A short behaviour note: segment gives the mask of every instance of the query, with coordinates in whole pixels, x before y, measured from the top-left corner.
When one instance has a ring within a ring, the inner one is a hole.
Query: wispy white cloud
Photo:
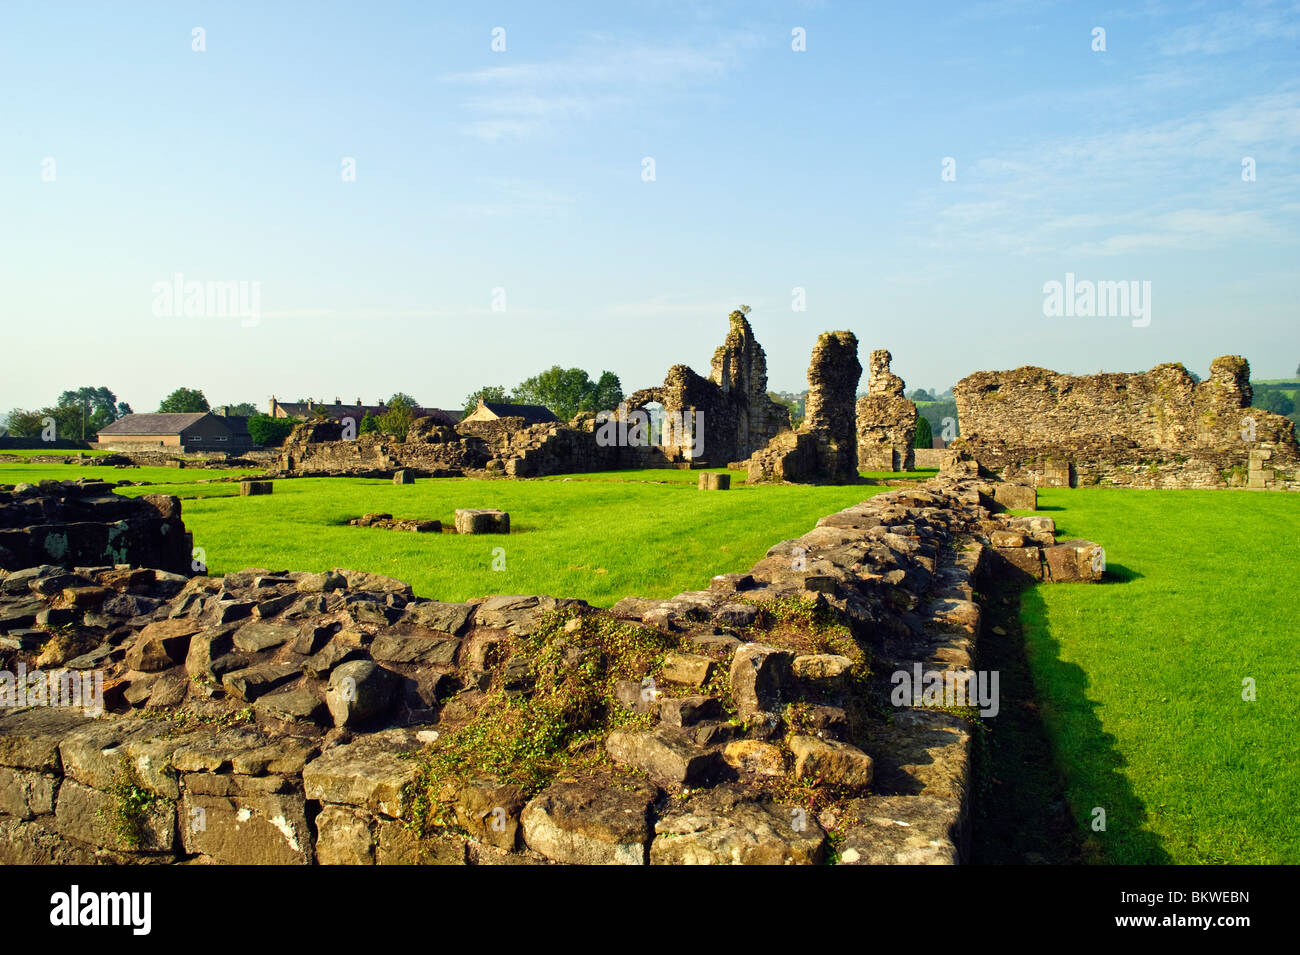
[[[563,123],[586,120],[643,103],[649,99],[689,95],[727,76],[742,63],[744,54],[758,46],[761,39],[751,34],[734,34],[707,46],[628,44],[610,35],[587,35],[580,47],[564,57],[527,63],[514,63],[446,76],[444,81],[466,91],[462,107],[472,116],[465,128],[469,134],[487,141],[521,139]]]
[[[953,203],[951,188],[932,190],[922,212],[930,221],[929,235],[921,242],[935,249],[980,248],[1021,255],[1062,253],[1121,255],[1141,252],[1216,248],[1226,244],[1266,240],[1292,244],[1300,241],[1291,207],[1300,200],[1300,83],[1287,88],[1238,101],[1228,106],[1152,124],[1133,123],[1113,130],[1033,139],[972,163],[962,175],[959,201]],[[1253,156],[1267,180],[1241,181],[1241,160]]]
[[[1243,8],[1218,12],[1205,22],[1184,25],[1159,38],[1156,46],[1166,56],[1217,55],[1241,51],[1263,41],[1288,41],[1300,37],[1300,5],[1285,3],[1280,4],[1255,2],[1247,4]]]

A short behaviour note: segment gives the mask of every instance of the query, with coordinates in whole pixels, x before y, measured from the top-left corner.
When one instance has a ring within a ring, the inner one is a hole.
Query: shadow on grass
[[[1000,672],[1000,715],[985,722],[988,729],[976,751],[971,860],[977,864],[1061,864],[1127,862],[1166,864],[1172,861],[1153,834],[1139,831],[1146,820],[1145,808],[1123,775],[1124,760],[1115,747],[1116,739],[1105,732],[1087,695],[1088,676],[1079,666],[1061,661],[1059,641],[1052,639],[1045,606],[1036,588],[1001,580],[988,587],[977,668]],[[1071,767],[1076,786],[1085,788],[1072,806],[1059,752],[1043,719],[1043,700],[1057,712],[1070,715],[1071,744],[1084,754],[1083,764]],[[1124,833],[1124,859],[1114,859],[1109,852],[1106,833],[1092,831],[1095,806],[1105,809],[1107,830]],[[1037,682],[1030,664],[1019,611],[1024,608],[1026,619],[1049,636],[1039,643]],[[1116,574],[1116,584],[1129,579]]]
[[[1142,579],[1144,575],[1124,565],[1107,562],[1101,584],[1120,584]]]

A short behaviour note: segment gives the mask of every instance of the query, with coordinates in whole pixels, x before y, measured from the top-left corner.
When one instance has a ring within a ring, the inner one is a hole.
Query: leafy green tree
[[[210,406],[202,391],[186,388],[178,388],[163,400],[158,409],[158,413],[194,413],[210,411]]]
[[[377,433],[379,429],[376,419],[373,415],[367,412],[363,417],[358,427],[358,434],[368,434]]]
[[[590,411],[614,410],[623,401],[624,395],[620,380],[617,375],[609,371],[603,371],[598,381],[594,384],[584,405],[580,410]]]
[[[497,385],[495,386],[484,386],[466,397],[463,408],[466,413],[472,412],[476,408],[480,398],[485,402],[505,402],[510,401],[507,390],[504,386]]]
[[[39,438],[43,428],[41,412],[16,408],[8,414],[8,430],[12,436],[26,438]]]
[[[522,382],[514,391],[513,400],[517,403],[542,405],[548,408],[561,420],[570,420],[590,400],[594,386],[585,370],[574,368],[565,369],[556,365]]]
[[[82,436],[84,410],[81,405],[68,403],[36,410],[13,409],[9,416],[9,431],[12,436],[40,440],[44,437],[47,419],[52,419],[55,429],[55,439],[80,440]],[[85,425],[87,439],[94,437],[94,430],[88,420]]]
[[[246,402],[228,405],[228,415],[238,417],[252,417],[259,414],[255,404]]]
[[[389,403],[387,411],[382,415],[378,416],[375,422],[378,430],[382,433],[392,435],[400,441],[404,441],[414,417],[412,405],[408,404],[403,396],[399,394],[394,396]]]
[[[399,403],[403,404],[409,409],[413,409],[419,407],[419,403],[413,396],[401,392],[397,392],[388,400],[387,405],[390,407]]]
[[[1254,395],[1253,406],[1268,411],[1284,416],[1289,415],[1296,410],[1294,402],[1284,392],[1270,388],[1257,390]]]
[[[914,448],[923,449],[931,448],[933,441],[933,435],[930,423],[927,418],[919,415],[914,440]]]
[[[281,445],[292,431],[297,422],[288,418],[275,418],[262,414],[253,414],[248,421],[248,430],[251,438],[257,444],[270,447]]]
[[[543,405],[563,420],[568,420],[581,411],[613,410],[624,398],[620,380],[613,372],[603,371],[598,381],[593,382],[585,370],[578,368],[564,368],[556,365],[520,383],[509,400],[518,403]]]
[[[119,403],[116,395],[106,387],[83,387],[73,390],[64,391],[58,398],[57,407],[71,406],[76,407],[84,413],[85,437],[92,437],[99,429],[116,420],[124,413],[130,413],[130,407],[125,403]],[[76,435],[67,435],[68,437],[81,436],[80,420]]]
[[[912,402],[930,402],[936,400],[935,396],[924,389],[917,388],[909,397]]]

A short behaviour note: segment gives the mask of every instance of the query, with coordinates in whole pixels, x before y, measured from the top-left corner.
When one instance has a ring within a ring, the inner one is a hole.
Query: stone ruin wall
[[[181,518],[180,500],[170,495],[147,495],[132,499],[113,494],[115,485],[100,481],[62,482],[47,480],[38,485],[22,484],[0,492],[0,569],[12,570],[44,564],[64,566],[128,563],[184,573],[190,568],[192,545]]]
[[[1297,487],[1300,456],[1293,422],[1281,416],[1250,406],[1249,364],[1238,355],[1215,358],[1208,378],[1197,385],[1181,364],[1163,364],[1145,373],[1111,373],[1076,377],[1028,366],[1005,372],[980,372],[964,378],[954,390],[962,432],[944,461],[950,471],[972,462],[1007,479],[1027,481],[1040,486],[1235,487],[1276,488]]]
[[[671,367],[662,385],[634,392],[624,403],[628,413],[657,402],[668,415],[683,415],[693,429],[698,411],[703,434],[700,456],[692,462],[690,429],[666,446],[603,446],[597,441],[595,415],[583,412],[571,422],[528,425],[522,417],[462,423],[451,429],[427,419],[417,419],[405,443],[378,434],[357,435],[354,440],[342,440],[342,427],[334,422],[306,422],[296,427],[279,455],[279,475],[383,474],[403,467],[433,476],[461,475],[526,477],[618,469],[698,464],[723,465],[748,456],[790,425],[789,410],[767,396],[766,356],[743,312],[732,312],[728,337],[713,355],[710,379],[681,364]]]
[[[724,343],[715,350],[708,379],[681,363],[670,368],[662,385],[634,392],[624,403],[629,413],[654,402],[662,405],[665,415],[687,423],[687,427],[664,446],[634,450],[632,467],[648,467],[692,463],[692,448],[697,411],[702,432],[699,455],[693,462],[717,467],[746,458],[791,425],[789,409],[768,397],[766,356],[743,312],[737,310],[729,315],[729,331]]]
[[[889,720],[846,718],[851,659],[786,643],[762,609],[776,600],[801,599],[837,620],[872,662],[866,691],[888,702],[893,672],[919,670],[969,680],[982,619],[976,593],[985,574],[1014,574],[1026,580],[1089,580],[1096,544],[1055,541],[1051,519],[1005,517],[1001,507],[1033,507],[1032,488],[939,478],[922,486],[887,492],[823,519],[806,535],[778,543],[748,572],[716,576],[707,588],[663,600],[628,597],[608,611],[546,596],[494,596],[456,604],[417,598],[403,582],[363,572],[302,573],[266,570],[191,577],[145,568],[39,566],[0,575],[0,667],[39,666],[106,672],[103,715],[50,705],[0,713],[0,862],[14,864],[540,864],[821,863],[836,849],[840,864],[960,862],[968,846],[974,727],[956,715],[922,705],[898,705]],[[610,617],[648,628],[669,646],[652,698],[635,679],[615,688],[619,702],[643,719],[608,732],[603,746],[614,766],[557,777],[535,792],[477,777],[441,791],[454,826],[417,834],[408,826],[419,763],[408,757],[474,714],[488,688],[528,687],[531,663],[520,652],[552,613],[560,613],[581,657],[584,629]],[[792,771],[850,793],[793,825],[799,806],[784,805],[773,781]],[[37,601],[66,609],[69,619],[60,638],[42,646],[16,638],[14,607]],[[115,824],[123,779],[153,800],[130,817],[130,834]],[[717,708],[725,699],[743,719],[738,725]],[[158,720],[185,712],[204,721]]]
[[[749,484],[768,482],[809,482],[852,483],[858,480],[857,415],[854,400],[862,369],[857,356],[858,341],[850,331],[822,332],[813,350],[808,373],[809,392],[805,404],[805,419],[798,430],[780,433],[746,461],[732,466],[747,469]]]
[[[905,396],[905,382],[890,370],[891,353],[881,348],[872,352],[870,357],[868,391],[857,403],[858,468],[865,471],[909,472],[916,468],[914,443],[918,414],[916,405]]]

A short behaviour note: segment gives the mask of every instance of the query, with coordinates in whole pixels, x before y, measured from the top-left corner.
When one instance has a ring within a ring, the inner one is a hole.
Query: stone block
[[[293,794],[241,795],[232,797],[204,796],[188,793],[181,798],[179,815],[182,842],[187,853],[202,853],[221,863],[233,865],[306,865],[313,861],[312,833],[307,823],[304,797]]]
[[[268,495],[273,492],[273,482],[267,481],[242,481],[240,484],[240,496],[247,496]]]
[[[713,663],[708,657],[671,651],[665,654],[663,665],[660,675],[661,679],[667,682],[699,687],[707,682]]]
[[[737,648],[733,657],[731,669],[731,682],[734,701],[742,721],[760,712],[772,712],[780,709],[783,688],[789,683],[791,665],[794,655],[791,651],[758,643],[746,643]]]
[[[1079,539],[1062,542],[1054,546],[1043,548],[1045,579],[1054,582],[1094,582],[1102,579],[1105,566],[1105,551],[1095,542]]]
[[[724,788],[694,794],[687,800],[671,805],[655,824],[655,837],[650,849],[650,863],[654,865],[702,864],[707,865],[818,865],[825,859],[826,834],[811,814],[802,808],[744,801],[734,790]]]
[[[455,526],[458,534],[509,534],[510,518],[507,512],[495,509],[455,509]]]
[[[993,486],[993,498],[996,503],[1009,510],[1037,510],[1037,493],[1035,488],[1030,486],[1012,483],[998,483]]]
[[[644,866],[651,833],[649,816],[655,793],[651,788],[633,784],[629,787],[608,785],[606,780],[554,783],[526,805],[521,816],[524,840],[528,847],[557,863],[588,865],[622,864]]]
[[[790,737],[789,744],[795,759],[795,774],[797,778],[813,780],[815,784],[861,787],[870,785],[874,772],[874,764],[871,757],[851,744],[808,736],[796,735]]]

